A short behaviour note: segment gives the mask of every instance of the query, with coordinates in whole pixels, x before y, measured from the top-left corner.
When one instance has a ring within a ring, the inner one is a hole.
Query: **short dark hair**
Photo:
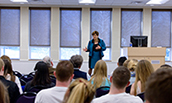
[[[83,60],[82,56],[80,55],[74,55],[70,58],[70,62],[73,64],[74,68],[77,68],[81,67]]]
[[[124,56],[122,58],[121,56],[118,60],[119,66],[123,66],[123,63],[126,62],[124,61],[128,59]]]
[[[130,71],[126,68],[128,67],[122,66],[120,66],[116,68],[113,73],[112,78],[113,78],[112,81],[113,85],[117,88],[119,89],[123,89],[127,84],[129,82],[130,76]]]
[[[98,37],[99,36],[99,32],[97,31],[93,31],[92,33],[92,37],[95,33]]]
[[[62,82],[68,81],[69,79],[72,75],[74,71],[74,69],[72,63],[70,61],[64,60],[65,61],[60,61],[56,67],[56,79]]]
[[[172,69],[158,69],[156,72],[152,73],[152,74],[148,79],[146,83],[145,94],[145,99],[149,101],[151,103],[172,103],[172,98],[171,100],[172,96]]]

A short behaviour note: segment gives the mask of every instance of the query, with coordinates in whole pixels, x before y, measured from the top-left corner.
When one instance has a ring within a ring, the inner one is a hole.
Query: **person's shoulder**
[[[107,95],[104,95],[100,97],[93,99],[91,103],[100,103],[107,102],[108,101],[108,103],[109,103],[109,99],[108,100],[109,95],[110,94],[105,94]]]
[[[140,97],[132,95],[126,93],[126,95],[128,95],[127,99],[128,98],[127,100],[132,101],[134,103],[143,103],[143,102]]]

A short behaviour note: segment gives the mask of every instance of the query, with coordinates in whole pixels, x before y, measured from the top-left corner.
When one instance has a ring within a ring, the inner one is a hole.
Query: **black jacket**
[[[7,87],[8,92],[10,100],[10,103],[16,103],[17,100],[20,95],[18,86],[17,85],[17,84],[11,81],[7,80],[2,76],[0,76],[0,80],[5,86],[6,87]]]

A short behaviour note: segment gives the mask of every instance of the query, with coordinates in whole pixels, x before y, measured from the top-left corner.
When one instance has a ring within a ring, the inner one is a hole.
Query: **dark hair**
[[[99,36],[99,32],[97,31],[93,31],[92,33],[92,37],[95,33],[98,37]]]
[[[159,67],[171,67],[171,66],[167,64],[164,64]]]
[[[77,68],[81,67],[83,60],[82,56],[80,55],[74,55],[70,58],[70,62],[73,64],[74,68]]]
[[[123,89],[128,83],[130,78],[130,71],[124,66],[120,66],[116,68],[113,73],[112,78],[113,78],[112,81],[113,85],[117,88],[119,89]]]
[[[60,61],[56,67],[56,79],[62,82],[68,81],[69,79],[72,75],[74,71],[74,69],[72,63],[70,61],[64,60],[65,61]]]
[[[122,58],[121,56],[118,60],[119,66],[123,66],[123,63],[126,62],[124,61],[128,59],[124,56]]]
[[[172,103],[172,98],[171,100],[172,96],[172,69],[158,69],[156,72],[152,73],[152,74],[148,79],[146,83],[145,94],[145,99],[149,101],[151,103]]]
[[[44,85],[51,84],[51,80],[49,76],[49,72],[47,64],[42,61],[41,61],[37,62],[37,63],[35,67],[35,71],[36,69],[35,75],[32,81],[31,82],[31,86],[40,85]]]
[[[7,74],[10,74],[11,78],[11,81],[15,82],[15,75],[13,75],[13,72],[11,62],[10,64],[9,60],[5,59],[3,60],[5,65],[4,68],[4,75],[6,78]]]
[[[0,59],[5,60],[5,59],[8,60],[11,64],[11,60],[10,57],[6,56],[8,55],[4,55],[0,57],[2,58]]]

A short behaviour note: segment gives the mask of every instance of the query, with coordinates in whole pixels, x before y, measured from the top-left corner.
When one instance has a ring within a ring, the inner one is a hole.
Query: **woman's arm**
[[[134,95],[134,83],[133,83],[130,90],[130,94],[133,95]]]
[[[101,46],[102,51],[105,51],[106,50],[106,46],[103,40],[101,40],[101,42],[99,44],[100,48]]]

